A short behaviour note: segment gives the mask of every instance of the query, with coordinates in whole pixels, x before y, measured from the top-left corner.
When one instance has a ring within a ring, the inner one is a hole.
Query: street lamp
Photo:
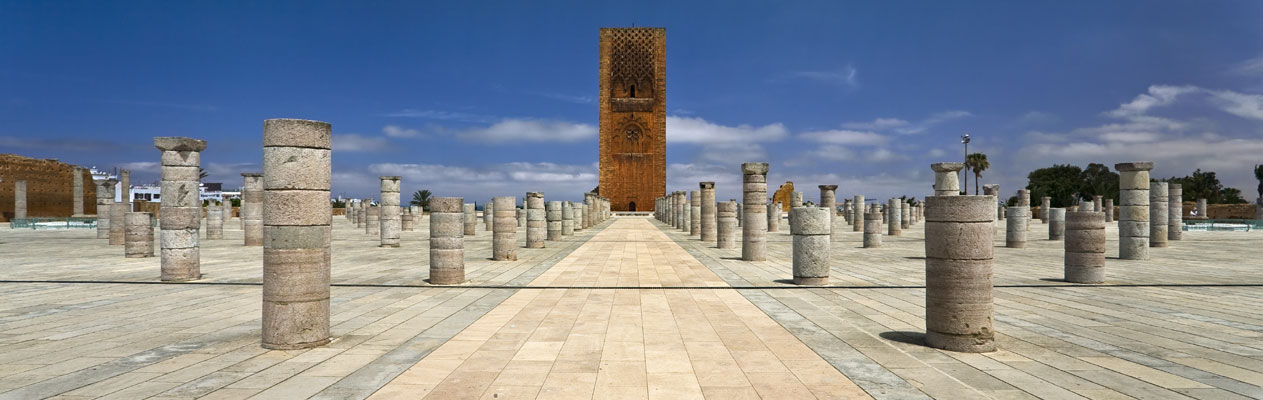
[[[966,133],[961,136],[961,141],[964,145],[965,162],[968,163],[968,144],[971,142],[970,134]],[[967,179],[968,175],[967,168],[962,168],[962,172],[964,184],[963,187],[966,188],[966,193],[968,188]]]

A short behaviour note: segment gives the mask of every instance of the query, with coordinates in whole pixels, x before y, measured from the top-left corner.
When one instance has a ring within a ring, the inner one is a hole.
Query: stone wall
[[[62,163],[54,159],[34,159],[11,154],[0,154],[0,218],[0,222],[7,222],[14,215],[14,186],[16,181],[23,180],[27,181],[27,217],[70,217],[73,211],[73,165]],[[91,215],[96,213],[96,189],[88,168],[82,168],[84,214]]]
[[[791,197],[794,190],[794,185],[792,181],[788,181],[780,186],[773,195],[773,203],[780,202],[783,212],[789,212],[791,205]]]

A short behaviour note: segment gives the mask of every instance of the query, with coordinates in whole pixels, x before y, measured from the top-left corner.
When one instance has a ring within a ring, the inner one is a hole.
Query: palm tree
[[[420,206],[424,210],[429,209],[429,205],[432,193],[428,190],[421,189],[415,192],[411,201],[410,202],[411,205]]]
[[[202,167],[198,167],[199,173],[199,180],[205,180],[209,175]]]
[[[989,169],[989,162],[986,155],[982,153],[971,153],[966,158],[965,167],[974,173],[975,177],[975,195],[979,195],[979,182],[983,171]]]

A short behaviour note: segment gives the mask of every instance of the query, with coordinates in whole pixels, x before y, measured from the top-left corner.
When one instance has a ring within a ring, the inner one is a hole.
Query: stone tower
[[[600,32],[599,107],[599,194],[609,200],[614,211],[649,211],[653,206],[653,200],[665,195],[665,133],[665,28],[602,28]]]

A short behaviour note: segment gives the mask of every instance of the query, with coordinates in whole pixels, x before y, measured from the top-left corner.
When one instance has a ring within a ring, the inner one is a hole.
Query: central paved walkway
[[[865,392],[733,289],[690,289],[681,287],[728,287],[726,283],[654,226],[649,219],[618,219],[528,285],[548,288],[522,289],[375,393],[373,398],[422,397],[437,399],[594,398],[714,398],[719,399],[764,398],[865,398]]]

